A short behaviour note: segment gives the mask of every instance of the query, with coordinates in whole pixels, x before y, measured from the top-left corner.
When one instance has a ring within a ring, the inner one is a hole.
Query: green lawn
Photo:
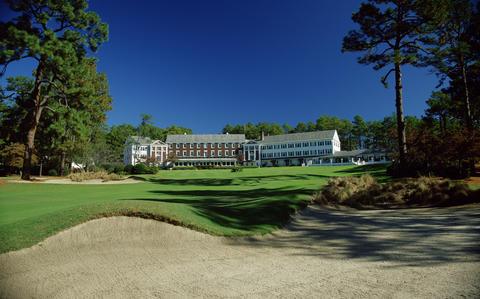
[[[345,166],[341,167],[303,167],[245,169],[241,172],[233,173],[228,170],[197,170],[161,171],[157,175],[141,176],[142,182],[137,184],[111,185],[63,185],[36,183],[30,184],[8,183],[0,186],[0,253],[31,246],[60,231],[93,218],[111,215],[128,215],[146,217],[167,221],[216,235],[235,236],[267,233],[283,225],[288,220],[291,213],[298,209],[332,176],[355,175],[370,171],[379,176],[384,177],[384,167],[362,167]]]

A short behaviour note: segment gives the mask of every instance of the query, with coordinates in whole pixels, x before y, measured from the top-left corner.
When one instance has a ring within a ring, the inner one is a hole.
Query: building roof
[[[334,152],[334,154],[330,156],[337,157],[351,157],[363,154],[367,152],[367,149],[357,149],[359,150],[343,151]]]
[[[245,142],[245,134],[200,134],[188,135],[182,134],[180,135],[168,135],[166,141],[168,143],[241,143]]]
[[[291,141],[314,140],[322,140],[326,139],[331,140],[335,137],[336,130],[328,130],[324,131],[305,132],[301,133],[294,133],[278,135],[269,136],[265,136],[263,142],[286,142]]]
[[[375,149],[357,149],[359,150],[346,151],[342,151],[334,152],[333,155],[329,155],[328,157],[353,157],[361,155],[374,154],[383,154],[387,153],[383,150]]]

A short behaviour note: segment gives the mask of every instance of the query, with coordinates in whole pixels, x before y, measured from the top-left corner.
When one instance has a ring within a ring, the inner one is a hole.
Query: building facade
[[[168,135],[166,141],[168,145],[169,156],[174,157],[174,166],[231,166],[236,165],[239,159],[239,153],[241,155],[242,147],[246,140],[244,134],[216,134],[188,135]]]
[[[261,141],[252,141],[244,145],[244,152],[245,162],[247,165],[268,166],[272,166],[309,165],[314,158],[333,154],[340,151],[340,141],[336,130],[330,130],[326,131],[320,131],[300,133],[295,133],[270,136],[265,136]]]
[[[168,153],[168,145],[160,140],[152,140],[147,137],[134,136],[130,136],[126,141],[124,151],[124,165],[135,165],[139,163],[150,163],[156,165],[162,165],[166,162]]]
[[[131,136],[127,141],[124,154],[124,163],[134,165],[138,163],[153,162],[157,165],[184,166],[214,166],[218,167],[233,166],[239,163],[250,166],[304,166],[327,165],[341,165],[352,164],[361,165],[377,163],[385,163],[389,161],[386,153],[381,151],[374,151],[365,149],[353,151],[341,151],[340,139],[336,130],[329,130],[301,133],[295,133],[262,137],[261,140],[246,140],[245,134],[230,134],[168,135],[165,143],[161,141],[135,136]]]

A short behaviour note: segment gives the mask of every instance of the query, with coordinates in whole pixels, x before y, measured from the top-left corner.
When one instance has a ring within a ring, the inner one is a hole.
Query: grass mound
[[[101,170],[103,171],[87,172],[72,173],[67,177],[70,179],[75,182],[80,182],[84,181],[89,180],[99,179],[103,181],[112,181],[121,180],[125,179],[125,177],[114,173],[108,173],[107,171]]]
[[[378,183],[375,179],[369,175],[363,175],[359,177],[338,177],[330,179],[325,187],[314,195],[313,201],[320,204],[329,205],[343,205],[358,208],[393,208],[416,207],[448,206],[459,205],[476,202],[480,202],[480,192],[471,190],[466,184],[450,181],[452,180],[428,177],[423,177],[412,179],[405,179],[393,181],[383,184]]]

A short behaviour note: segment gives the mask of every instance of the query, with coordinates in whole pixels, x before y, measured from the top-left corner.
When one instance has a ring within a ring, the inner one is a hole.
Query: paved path
[[[480,298],[480,204],[446,209],[428,209],[385,211],[332,211],[314,207],[307,208],[287,228],[263,237],[233,239],[216,237],[151,220],[122,217],[107,218],[91,221],[58,234],[31,248],[0,255],[0,298],[72,298],[76,297],[145,298],[235,297],[368,298],[446,298],[457,297]]]

